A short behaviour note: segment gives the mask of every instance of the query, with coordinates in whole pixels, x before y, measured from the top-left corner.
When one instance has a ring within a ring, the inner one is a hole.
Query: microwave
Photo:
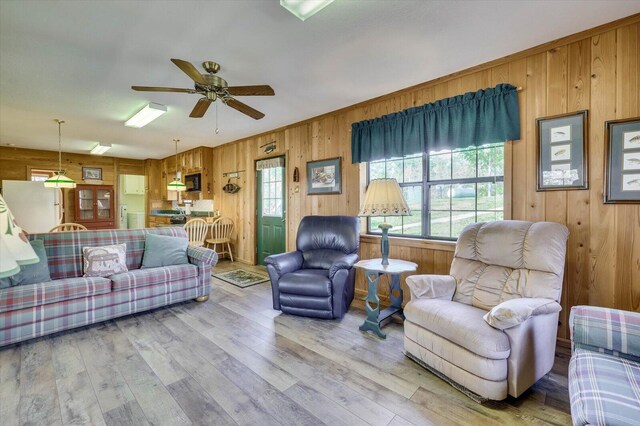
[[[186,175],[185,178],[186,191],[191,192],[201,191],[201,175],[202,174],[198,173],[196,174]]]

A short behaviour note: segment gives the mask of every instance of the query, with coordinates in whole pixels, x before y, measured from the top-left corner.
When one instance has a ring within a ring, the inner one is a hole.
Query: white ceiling
[[[162,158],[173,153],[172,138],[181,138],[180,151],[202,145],[213,146],[286,125],[444,75],[639,12],[640,1],[428,1],[338,0],[303,23],[279,5],[278,0],[192,1],[0,1],[0,143],[29,148],[57,150],[57,130],[54,118],[66,119],[63,129],[63,150],[86,153],[98,141],[114,144],[108,155],[135,158]],[[219,134],[215,134],[215,106],[201,120],[187,117],[197,99],[196,95],[133,92],[130,85],[191,87],[190,79],[169,61],[170,57],[184,59],[198,65],[206,59],[221,63],[220,75],[232,85],[271,84],[277,96],[238,98],[267,115],[259,122],[219,104]],[[167,105],[168,113],[141,129],[124,128],[123,122],[150,101]]]

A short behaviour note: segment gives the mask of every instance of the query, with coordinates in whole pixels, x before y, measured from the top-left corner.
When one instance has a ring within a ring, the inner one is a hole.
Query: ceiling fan
[[[263,113],[237,100],[232,96],[274,96],[274,90],[268,85],[238,86],[229,86],[226,80],[215,74],[221,69],[218,63],[211,61],[206,61],[201,64],[207,74],[201,74],[195,66],[187,61],[176,59],[170,60],[194,81],[194,89],[173,88],[163,87],[132,86],[132,90],[141,91],[172,92],[204,95],[198,101],[190,114],[191,118],[199,118],[203,117],[210,105],[218,99],[228,106],[237,110],[257,120],[265,117]]]

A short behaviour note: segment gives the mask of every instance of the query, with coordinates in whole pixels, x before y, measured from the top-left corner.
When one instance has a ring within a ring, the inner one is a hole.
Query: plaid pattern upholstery
[[[156,268],[137,271],[140,267],[144,250],[145,235],[149,233],[187,238],[185,231],[179,227],[149,229],[82,231],[29,235],[30,239],[43,239],[53,281],[39,284],[29,294],[26,286],[0,290],[0,301],[4,300],[4,309],[0,311],[0,346],[6,345],[56,332],[199,297],[209,294],[211,289],[211,269],[217,263],[218,255],[210,249],[189,247],[187,254],[191,265],[178,265],[165,268]],[[97,277],[91,278],[82,278],[82,247],[127,243],[127,266],[136,277],[117,277],[119,289],[111,289],[115,285],[110,279]],[[25,293],[21,297],[11,291]]]
[[[638,425],[640,421],[640,364],[629,360],[584,349],[577,348],[572,356],[569,367],[569,390],[570,394],[573,425]]]
[[[571,309],[570,320],[570,328],[573,352],[569,366],[569,387],[573,425],[636,425],[640,423],[640,314],[632,312],[598,307],[576,306]]]
[[[94,277],[78,277],[40,283],[10,287],[0,291],[0,313],[30,307],[38,306],[52,303],[60,301],[107,293],[111,291],[111,282],[108,278]]]
[[[130,289],[54,303],[36,307],[22,309],[6,312],[0,314],[0,346],[6,345],[64,330],[82,326],[113,318],[163,306],[182,301],[191,300],[209,293],[211,285],[204,287],[197,284],[199,280],[194,277],[185,280]]]
[[[217,263],[218,257],[217,253],[214,251],[206,248],[189,245],[187,251],[187,255],[189,259],[190,263],[194,264],[203,263],[209,264],[212,268]]]
[[[163,227],[161,228],[154,228],[127,230],[110,229],[106,230],[76,231],[52,233],[34,234],[29,235],[30,240],[38,239],[44,241],[44,245],[48,259],[49,268],[52,280],[67,278],[79,277],[83,275],[82,247],[93,247],[126,243],[126,250],[127,268],[131,270],[140,268],[144,251],[145,239],[147,232],[159,235],[174,236],[187,238],[186,232],[180,227]]]
[[[120,290],[156,284],[168,283],[179,280],[184,280],[198,275],[198,267],[191,264],[185,264],[183,265],[175,265],[164,267],[135,270],[113,275],[110,278],[113,284],[113,291]]]
[[[570,329],[573,349],[580,348],[618,356],[640,362],[640,313],[590,306],[576,306],[571,309],[570,320]]]

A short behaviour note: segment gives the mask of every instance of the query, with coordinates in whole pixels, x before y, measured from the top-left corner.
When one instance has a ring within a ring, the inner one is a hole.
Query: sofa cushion
[[[436,299],[418,299],[408,302],[404,311],[407,320],[440,336],[478,355],[493,359],[507,359],[510,354],[510,345],[508,337],[503,331],[495,329],[486,323],[482,318],[486,311],[466,304]]]
[[[175,265],[157,268],[150,268],[134,270],[118,274],[115,274],[110,277],[112,283],[112,287],[114,291],[156,284],[168,283],[174,281],[197,276],[198,272],[198,266],[191,264],[185,264],[181,265]]]
[[[285,274],[281,277],[278,285],[281,293],[294,294],[299,295],[324,297],[331,296],[331,281],[328,277],[329,271],[320,269],[302,269],[297,271]]]
[[[141,268],[153,268],[174,265],[188,264],[187,250],[189,243],[187,238],[147,234],[145,241],[145,248]]]
[[[0,313],[28,307],[39,306],[56,302],[107,293],[111,291],[111,282],[109,279],[100,277],[77,277],[32,284],[16,286],[0,290]]]
[[[48,262],[43,240],[34,240],[29,242],[39,260],[36,263],[20,266],[20,271],[16,274],[9,277],[0,279],[0,289],[11,287],[11,286],[24,285],[43,282],[51,280],[48,266]]]
[[[640,364],[629,360],[582,349],[576,349],[571,359],[569,367],[569,389],[571,404],[571,412],[574,425],[637,425],[640,418]]]

